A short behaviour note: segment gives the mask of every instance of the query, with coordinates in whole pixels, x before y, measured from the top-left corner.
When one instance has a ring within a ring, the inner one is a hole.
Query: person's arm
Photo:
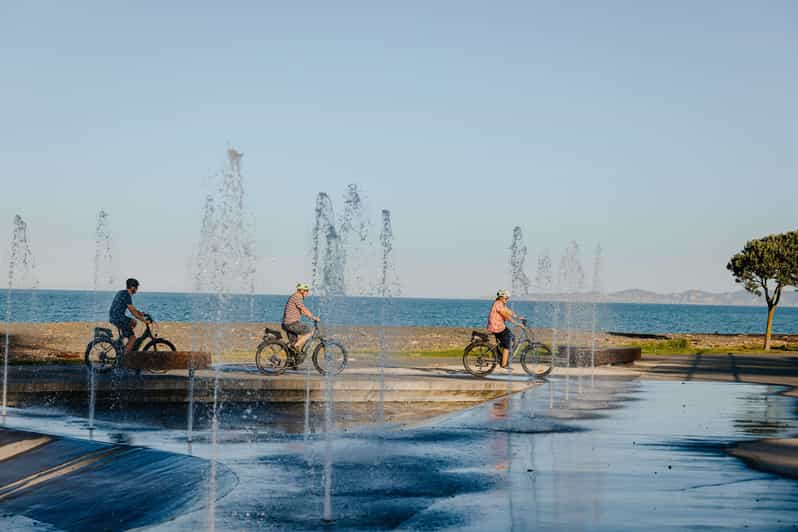
[[[513,323],[516,323],[514,319],[515,315],[510,309],[505,306],[502,307],[498,309],[498,311],[502,316],[504,319],[509,321]]]
[[[133,304],[129,304],[128,303],[127,308],[131,313],[133,316],[143,321],[147,321],[147,318],[145,314],[141,312],[132,305]]]
[[[307,317],[313,321],[319,321],[320,319],[311,313],[304,304],[300,302],[298,305],[300,310],[301,314]]]

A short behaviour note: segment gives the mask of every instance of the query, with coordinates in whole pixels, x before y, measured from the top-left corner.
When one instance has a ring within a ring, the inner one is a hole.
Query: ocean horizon
[[[763,334],[767,315],[766,306],[742,306],[686,304],[566,302],[515,300],[510,303],[514,310],[528,318],[533,327],[573,328],[598,330],[631,333],[688,333]],[[318,296],[309,296],[306,304],[330,324],[343,325],[376,326],[484,327],[492,298],[433,298],[399,297],[387,299],[378,297],[333,297],[323,302]],[[157,321],[168,321],[279,322],[288,294],[233,294],[223,297],[221,307],[216,294],[175,292],[145,292],[134,296],[134,306],[151,314]],[[107,321],[107,312],[115,291],[33,289],[0,290],[0,307],[3,322],[86,322]],[[798,307],[776,307],[773,330],[775,334],[798,334]]]

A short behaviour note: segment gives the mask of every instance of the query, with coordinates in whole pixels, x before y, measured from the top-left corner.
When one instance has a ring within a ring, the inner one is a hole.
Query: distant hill
[[[523,299],[539,301],[562,301],[576,298],[581,301],[595,301],[625,303],[676,304],[751,306],[765,305],[764,297],[757,297],[744,290],[724,293],[715,293],[698,290],[689,290],[681,292],[663,294],[640,289],[627,289],[598,296],[595,292],[587,292],[576,295],[556,293],[550,294],[531,294]],[[798,293],[792,286],[782,292],[780,306],[798,306]]]

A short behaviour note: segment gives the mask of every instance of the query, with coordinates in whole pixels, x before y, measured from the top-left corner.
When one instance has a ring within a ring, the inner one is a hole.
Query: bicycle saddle
[[[487,342],[489,338],[489,336],[487,333],[483,333],[479,331],[473,330],[472,333],[472,341],[478,340],[482,341]]]

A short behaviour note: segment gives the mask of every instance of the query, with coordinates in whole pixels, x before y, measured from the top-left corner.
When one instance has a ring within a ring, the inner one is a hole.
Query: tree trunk
[[[771,338],[773,318],[776,305],[768,305],[768,313],[766,329],[764,344],[764,350],[769,351],[770,349]]]

